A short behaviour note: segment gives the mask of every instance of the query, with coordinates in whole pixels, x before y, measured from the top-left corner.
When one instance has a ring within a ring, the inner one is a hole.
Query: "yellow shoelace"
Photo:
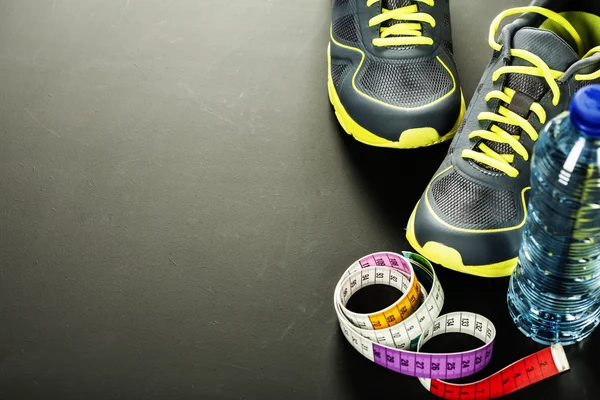
[[[478,119],[495,122],[488,130],[478,130],[471,133],[468,138],[481,138],[492,142],[508,144],[514,151],[526,161],[529,161],[529,154],[526,149],[519,141],[519,136],[510,134],[498,126],[497,123],[518,126],[534,141],[538,138],[539,134],[529,121],[501,105],[497,113],[483,112],[479,114]],[[552,103],[555,107],[560,102],[560,90],[556,80],[563,76],[565,72],[553,70],[540,58],[534,54],[524,50],[516,49],[510,49],[510,55],[527,61],[534,66],[506,66],[498,68],[492,76],[494,82],[504,74],[515,73],[541,77],[545,79],[553,95]],[[503,47],[494,39],[502,20],[508,16],[518,14],[531,12],[540,14],[561,25],[573,38],[577,46],[579,55],[583,55],[584,49],[582,39],[572,25],[562,16],[550,10],[534,6],[516,8],[507,10],[496,17],[490,28],[489,43],[492,48],[498,52]],[[501,171],[511,177],[519,176],[519,171],[511,165],[514,160],[515,154],[499,154],[484,143],[479,143],[477,150],[463,150],[462,157],[473,160]],[[511,103],[515,91],[505,87],[503,91],[493,91],[487,94],[486,103],[493,99],[498,99],[507,104]],[[529,108],[538,118],[543,125],[546,121],[547,115],[542,105],[536,102]],[[600,77],[600,70],[592,74],[575,76],[575,80],[592,80]],[[586,58],[600,51],[600,45],[591,50],[581,58]]]
[[[386,27],[380,27],[380,37],[373,40],[373,45],[381,47],[386,46],[418,45],[433,45],[433,39],[423,36],[422,31],[422,23],[427,23],[433,27],[437,24],[435,20],[430,14],[419,12],[417,5],[411,5],[391,10],[382,9],[382,13],[374,17],[369,20],[369,27],[375,26],[387,21],[397,20],[404,21],[417,21],[415,22],[402,22]],[[434,6],[434,0],[413,0],[430,6]],[[367,6],[369,7],[382,0],[367,0]]]

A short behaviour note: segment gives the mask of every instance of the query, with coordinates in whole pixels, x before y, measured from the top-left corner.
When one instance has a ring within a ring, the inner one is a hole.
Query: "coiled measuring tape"
[[[468,312],[453,312],[440,316],[444,300],[444,292],[432,266],[429,261],[415,253],[405,252],[401,254],[382,252],[365,256],[350,266],[337,284],[334,295],[334,306],[343,334],[353,347],[370,360],[381,366],[402,374],[419,378],[424,387],[433,394],[446,399],[469,399],[482,400],[500,397],[565,371],[570,367],[561,344],[553,345],[520,360],[485,379],[469,384],[457,384],[444,381],[469,376],[482,370],[491,359],[496,330],[492,322],[483,316]],[[367,314],[355,313],[346,308],[349,298],[360,289],[373,284],[389,285],[399,289],[403,294],[394,304],[378,312]],[[429,339],[446,333],[460,333],[473,336],[484,342],[479,348],[469,351],[443,354],[419,352],[421,348]]]

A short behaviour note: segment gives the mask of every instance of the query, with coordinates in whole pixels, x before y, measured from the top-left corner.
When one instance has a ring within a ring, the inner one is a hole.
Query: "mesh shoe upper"
[[[430,103],[450,92],[454,86],[453,79],[449,72],[436,58],[438,52],[434,51],[424,57],[415,58],[411,56],[394,58],[367,54],[359,72],[355,83],[358,89],[378,100],[391,105],[408,108],[422,106]],[[362,5],[365,0],[334,0],[332,7],[341,14],[332,22],[332,33],[335,40],[350,46],[362,47],[362,41],[360,23],[356,10],[358,4]],[[421,5],[411,0],[382,0],[378,6],[380,10],[391,10],[416,4],[421,10]],[[442,45],[440,50],[450,58],[452,67],[454,67],[452,48],[451,35],[442,32],[439,40]],[[443,30],[450,33],[450,19],[449,12],[444,12],[443,17]],[[387,49],[396,51],[414,49],[416,45],[406,45],[402,46],[387,46]],[[405,22],[401,20],[394,20],[382,22],[381,27],[387,27]],[[340,64],[332,60],[332,74]],[[340,86],[339,68],[336,89]]]
[[[364,64],[357,77],[356,83],[359,89],[373,97],[388,104],[403,107],[416,107],[429,104],[452,90],[454,85],[451,77],[441,64],[434,57],[424,61],[416,60],[409,60],[399,63],[390,63],[383,60],[377,60],[370,58],[365,60]]]
[[[451,171],[435,181],[431,188],[431,197],[437,210],[436,214],[443,216],[451,225],[462,228],[473,228],[477,227],[488,228],[501,228],[510,227],[512,222],[518,218],[518,204],[513,191],[483,186],[469,180],[455,171]]]

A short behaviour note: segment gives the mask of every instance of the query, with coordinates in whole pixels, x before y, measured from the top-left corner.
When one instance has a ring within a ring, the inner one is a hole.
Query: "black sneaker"
[[[358,140],[368,145],[396,148],[413,148],[435,144],[452,138],[461,122],[465,108],[452,49],[450,18],[448,0],[333,0],[331,33],[328,54],[329,68],[328,85],[329,95],[339,121],[344,130]]]
[[[534,2],[532,6],[506,10],[495,19],[490,30],[490,45],[495,51],[469,107],[464,121],[450,148],[447,156],[419,201],[408,223],[407,237],[413,247],[430,260],[457,271],[488,277],[509,276],[517,262],[530,186],[530,157],[539,133],[547,121],[567,110],[575,91],[588,84],[600,82],[600,1],[548,0]],[[502,29],[499,43],[494,39],[502,18],[515,14],[523,14],[520,18]]]

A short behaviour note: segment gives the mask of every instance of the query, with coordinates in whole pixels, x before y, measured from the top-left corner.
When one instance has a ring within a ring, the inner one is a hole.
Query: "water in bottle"
[[[507,299],[509,311],[517,327],[526,335],[538,342],[546,345],[559,342],[565,345],[572,344],[586,338],[600,322],[600,85],[590,85],[578,91],[574,97],[569,111],[560,115],[549,123],[541,134],[535,147],[531,165],[531,186],[527,218],[517,266],[510,279]]]

